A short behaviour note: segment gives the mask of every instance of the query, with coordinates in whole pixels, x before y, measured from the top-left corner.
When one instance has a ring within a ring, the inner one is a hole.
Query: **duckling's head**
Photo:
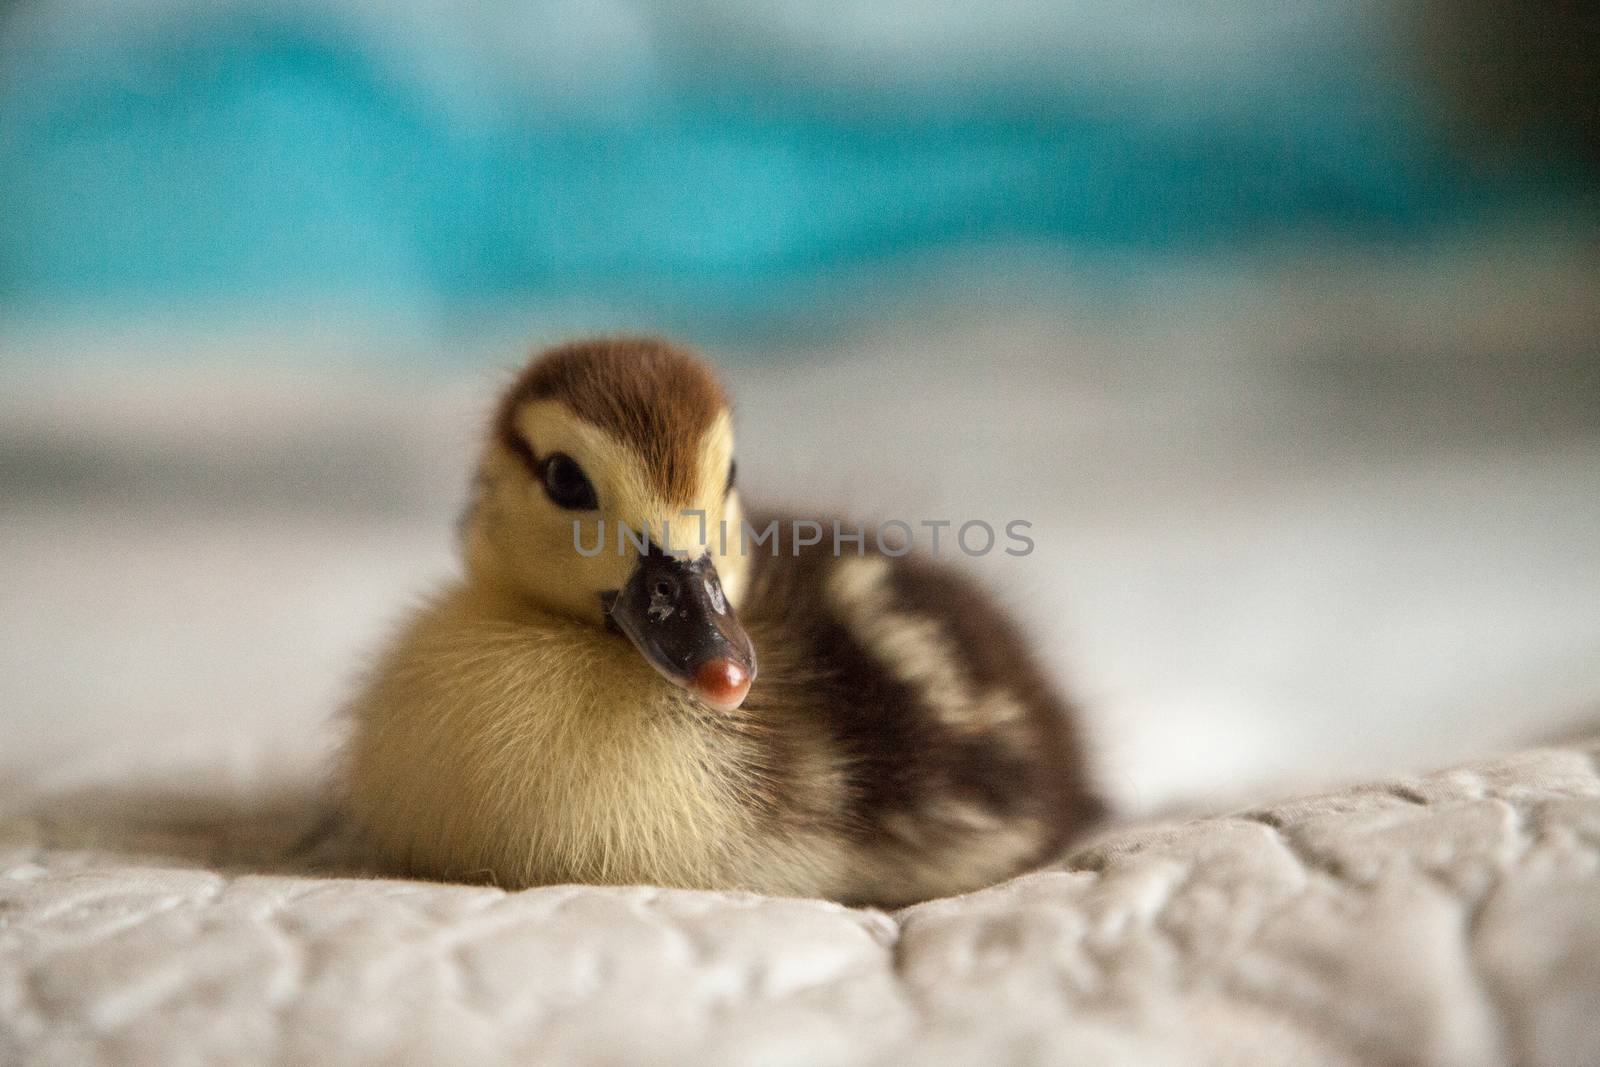
[[[745,586],[748,559],[739,551],[742,518],[736,485],[731,415],[723,392],[706,365],[685,350],[653,338],[615,338],[570,343],[542,353],[526,367],[501,401],[480,463],[474,500],[463,525],[464,554],[471,580],[545,610],[603,628],[620,630],[661,674],[716,709],[731,710],[742,702],[756,671],[754,651],[734,612]]]

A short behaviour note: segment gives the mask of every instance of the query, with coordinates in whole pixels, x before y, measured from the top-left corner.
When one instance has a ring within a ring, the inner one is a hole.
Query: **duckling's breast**
[[[736,730],[709,728],[703,711],[653,673],[624,639],[598,629],[552,618],[512,620],[459,589],[427,606],[407,628],[354,709],[356,725],[349,752],[349,807],[386,859],[407,869],[449,878],[482,878],[510,886],[572,881],[707,886],[739,881],[738,858],[747,854],[757,819],[748,801],[751,741]]]

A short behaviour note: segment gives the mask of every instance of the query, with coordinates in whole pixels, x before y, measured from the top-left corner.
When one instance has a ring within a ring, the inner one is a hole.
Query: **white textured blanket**
[[[1074,851],[1062,865],[982,892],[886,914],[814,901],[640,888],[555,887],[508,894],[497,889],[326,875],[292,845],[312,817],[314,801],[219,813],[169,797],[164,811],[96,815],[94,805],[45,803],[4,826],[0,852],[0,1063],[199,1063],[751,1063],[1437,1064],[1446,1067],[1600,1063],[1600,776],[1592,747],[1535,750],[1421,778],[1396,779],[1226,815],[1115,830]]]

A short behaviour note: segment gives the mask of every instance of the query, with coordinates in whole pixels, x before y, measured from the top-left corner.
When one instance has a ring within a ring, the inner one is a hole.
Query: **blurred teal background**
[[[310,303],[366,315],[467,321],[494,308],[541,310],[577,302],[701,337],[813,330],[899,298],[892,279],[980,251],[1039,271],[1056,262],[1094,263],[1102,276],[1153,259],[1299,240],[1415,241],[1561,205],[1576,188],[1566,164],[1548,154],[1478,158],[1449,136],[1444,111],[1409,48],[1405,11],[1348,0],[1311,2],[951,4],[917,0],[861,5],[642,0],[465,5],[129,0],[21,0],[0,20],[0,314],[14,321],[105,315],[223,314]]]

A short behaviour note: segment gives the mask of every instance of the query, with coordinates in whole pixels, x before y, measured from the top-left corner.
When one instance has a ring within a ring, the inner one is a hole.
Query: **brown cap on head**
[[[496,432],[512,451],[519,451],[515,415],[526,403],[548,399],[560,400],[580,418],[626,442],[639,453],[664,499],[688,505],[694,494],[701,439],[718,414],[728,407],[724,392],[706,365],[695,354],[655,337],[613,337],[567,343],[540,354],[521,373],[503,401],[496,418]]]

